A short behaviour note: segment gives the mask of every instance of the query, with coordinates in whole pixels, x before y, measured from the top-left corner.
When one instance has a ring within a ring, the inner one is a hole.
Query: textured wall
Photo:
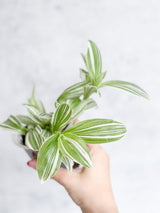
[[[33,82],[36,83],[39,96],[44,100],[48,110],[52,110],[53,103],[58,95],[69,85],[79,80],[79,73],[78,68],[83,64],[80,53],[85,51],[87,47],[87,40],[91,39],[96,42],[101,50],[103,59],[103,69],[108,71],[107,79],[118,79],[132,81],[140,85],[148,91],[151,98],[149,102],[145,100],[111,88],[107,88],[102,91],[102,97],[99,101],[99,109],[88,112],[80,119],[96,117],[102,117],[111,118],[124,122],[128,128],[128,134],[119,142],[103,145],[111,159],[111,173],[113,189],[120,212],[127,213],[143,212],[148,213],[160,211],[160,156],[159,125],[160,115],[159,111],[160,105],[159,97],[160,85],[160,39],[160,4],[158,0],[111,0],[87,0],[83,1],[67,0],[56,1],[50,0],[0,0],[0,122],[4,120],[10,113],[14,114],[25,111],[22,105],[31,94]],[[26,166],[28,158],[24,151],[14,145],[9,132],[0,131],[0,212],[7,213],[64,212],[80,212],[79,208],[72,202],[63,188],[53,181],[49,181],[45,184],[41,185],[35,172]]]

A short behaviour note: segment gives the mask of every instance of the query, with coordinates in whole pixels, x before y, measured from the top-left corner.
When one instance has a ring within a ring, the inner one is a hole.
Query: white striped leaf
[[[87,81],[91,81],[89,74],[86,70],[82,69],[80,69],[80,76],[82,80]]]
[[[7,129],[12,130],[20,134],[25,135],[27,131],[27,130],[22,124],[19,119],[15,116],[13,116],[11,115],[6,121],[1,124],[0,123],[0,127]]]
[[[85,110],[87,110],[93,108],[97,108],[98,106],[96,102],[97,101],[95,101],[91,98],[89,99],[88,100]]]
[[[72,160],[66,156],[63,156],[62,161],[65,166],[69,172],[72,172],[72,169],[74,164],[73,160]]]
[[[58,139],[59,135],[58,134],[50,136],[46,141],[45,141],[41,147],[41,148],[38,154],[37,166],[37,170],[39,178],[40,178],[41,182],[42,183],[52,177],[56,172],[59,168],[61,163],[62,157],[62,155],[60,151],[59,152],[58,143]]]
[[[32,92],[32,97],[28,100],[29,104],[33,106],[38,110],[41,112],[45,112],[45,109],[43,104],[42,101],[37,98],[36,99],[35,91],[35,87],[34,85]]]
[[[29,115],[33,121],[35,121],[37,124],[42,125],[43,123],[41,119],[40,118],[40,114],[38,110],[34,107],[30,105],[25,105],[29,114]]]
[[[33,125],[31,126],[34,126],[38,124],[28,116],[22,115],[18,115],[16,116],[19,120],[19,121],[27,126]]]
[[[86,110],[97,106],[96,102],[92,99],[89,99],[81,101],[79,105],[75,108],[72,114],[70,121],[72,121],[76,119]]]
[[[42,113],[40,112],[34,107],[30,105],[25,105],[27,108],[29,115],[34,122],[43,127],[44,126],[46,125],[44,124],[49,124],[51,119],[51,115],[46,113]]]
[[[70,106],[72,110],[72,113],[76,107],[78,107],[81,102],[81,99],[80,98],[77,98],[73,99],[68,100],[68,102],[67,102]]]
[[[79,98],[82,94],[83,96],[83,88],[86,84],[87,85],[88,82],[87,81],[84,81],[77,83],[69,87],[65,90],[64,91],[59,97],[57,100],[59,101],[57,102],[59,102],[64,99],[68,99]]]
[[[75,135],[70,133],[66,133],[61,135],[60,136],[58,140],[58,144],[59,148],[62,153],[63,154],[72,160],[77,162],[78,163],[79,163],[86,167],[92,167],[92,162],[91,158],[90,153],[86,145],[82,139]]]
[[[90,96],[92,95],[90,94],[97,93],[98,92],[97,87],[90,85],[86,85],[84,88],[84,99],[86,99]]]
[[[100,85],[99,84],[105,76],[105,73],[102,73],[102,60],[100,51],[96,44],[93,41],[89,40],[89,47],[87,51],[87,55],[86,56],[82,54],[83,59],[85,64],[90,77],[93,85],[96,86]]]
[[[64,126],[65,127],[67,125],[70,119],[72,112],[69,105],[64,103],[65,104],[61,104],[57,109],[51,121],[52,129],[54,131],[62,130]]]
[[[45,129],[42,129],[41,134],[42,140],[44,141],[50,137],[51,136],[51,132]]]
[[[125,127],[122,123],[118,122],[108,119],[89,119],[91,120],[87,120],[79,122],[69,128],[64,132],[71,133],[75,134],[81,138],[87,143],[89,144],[100,143],[105,143],[115,141],[120,139],[124,136],[126,132],[126,128]]]
[[[116,80],[112,81],[109,81],[102,83],[100,87],[107,86],[115,87],[126,91],[138,96],[144,97],[144,98],[148,99],[149,97],[145,90],[142,89],[142,88],[135,84],[129,82],[123,81]]]
[[[43,142],[41,135],[42,130],[41,129],[38,125],[37,127],[36,127],[32,130],[28,130],[30,131],[26,134],[25,139],[25,145],[29,148],[35,151],[38,151],[40,148]]]

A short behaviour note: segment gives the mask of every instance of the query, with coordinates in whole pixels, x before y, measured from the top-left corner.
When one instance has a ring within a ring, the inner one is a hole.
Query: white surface
[[[16,114],[25,110],[22,105],[30,95],[33,82],[37,84],[38,93],[47,106],[48,110],[53,110],[53,102],[66,87],[79,80],[79,73],[78,68],[83,65],[80,52],[85,52],[87,47],[87,40],[91,39],[97,43],[102,53],[104,70],[108,70],[107,79],[119,79],[135,82],[147,90],[151,98],[150,102],[111,88],[107,88],[102,91],[102,97],[99,101],[99,107],[97,111],[93,110],[85,114],[81,119],[100,117],[112,118],[124,122],[128,129],[127,136],[120,142],[103,145],[111,157],[111,174],[114,193],[120,213],[133,213],[137,212],[156,213],[160,212],[160,144],[159,137],[160,103],[159,99],[160,83],[160,39],[160,4],[158,0],[121,0],[80,1],[70,0],[66,1],[36,0],[0,0],[0,121],[4,120],[10,114]],[[0,131],[1,150],[0,155],[0,212],[6,213],[65,212],[80,212],[79,208],[75,206],[63,188],[53,181],[41,185],[35,172],[26,166],[28,158],[22,150],[14,145],[9,133]]]

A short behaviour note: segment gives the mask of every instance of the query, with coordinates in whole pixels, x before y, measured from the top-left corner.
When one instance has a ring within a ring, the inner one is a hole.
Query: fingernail
[[[29,162],[28,160],[27,165],[30,166],[30,161]]]

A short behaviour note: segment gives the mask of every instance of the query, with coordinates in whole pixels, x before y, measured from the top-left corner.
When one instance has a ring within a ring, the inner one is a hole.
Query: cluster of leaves
[[[100,88],[106,86],[110,86],[122,89],[139,96],[146,98],[148,98],[147,93],[140,87],[132,83],[121,81],[110,81],[102,82],[105,77],[106,73],[102,71],[102,61],[100,51],[94,42],[89,41],[89,47],[86,55],[82,55],[86,68],[87,69],[80,69],[82,81],[73,85],[68,88],[60,95],[55,103],[56,108],[55,112],[47,113],[43,104],[35,95],[35,88],[33,89],[32,96],[28,101],[28,104],[25,105],[28,111],[28,115],[11,116],[3,123],[0,126],[17,132],[18,133],[25,136],[25,146],[35,151],[39,151],[38,155],[37,168],[38,174],[42,183],[55,174],[62,162],[70,172],[72,171],[73,163],[76,162],[86,167],[92,167],[92,162],[90,154],[86,144],[105,143],[118,140],[124,136],[126,129],[122,123],[108,119],[93,119],[82,121],[73,125],[73,121],[78,118],[81,113],[93,107],[97,106],[97,104],[90,96],[94,93],[100,94]]]

